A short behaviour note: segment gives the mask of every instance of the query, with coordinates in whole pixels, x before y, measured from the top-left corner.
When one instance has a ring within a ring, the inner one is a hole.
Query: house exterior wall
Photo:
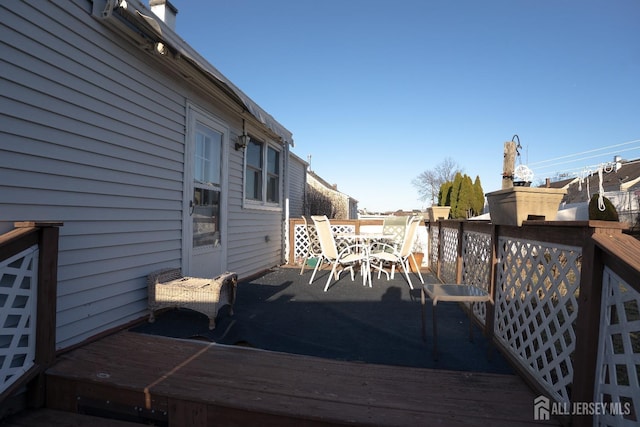
[[[160,268],[182,266],[182,232],[185,204],[183,196],[187,106],[192,103],[229,126],[228,189],[228,212],[222,213],[227,229],[226,269],[244,277],[282,263],[282,209],[260,210],[243,208],[243,152],[232,147],[242,127],[242,116],[211,91],[184,80],[163,59],[141,49],[92,18],[92,3],[87,0],[75,0],[68,2],[3,2],[0,6],[0,38],[4,61],[0,69],[0,233],[10,229],[14,221],[34,220],[61,221],[59,250],[56,347],[65,348],[104,331],[147,315],[146,274]],[[259,134],[262,130],[254,125],[253,133]]]
[[[636,189],[631,188],[631,191],[615,191],[605,192],[604,196],[608,198],[615,207],[621,222],[625,222],[632,226],[636,227],[640,225],[640,188]]]
[[[307,163],[298,157],[292,154],[290,157],[289,168],[289,175],[290,179],[289,188],[289,218],[301,218],[305,213],[306,187],[307,182],[306,175]]]

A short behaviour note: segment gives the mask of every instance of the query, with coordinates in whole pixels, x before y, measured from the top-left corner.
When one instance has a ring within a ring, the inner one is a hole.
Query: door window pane
[[[206,183],[220,184],[221,150],[222,134],[204,126],[198,123],[196,130],[194,169],[194,180],[199,182]]]
[[[193,211],[192,215],[193,221],[193,246],[196,247],[211,245],[218,246],[220,239],[219,225],[220,215],[220,192],[215,190],[209,190],[195,187],[193,201]]]
[[[223,134],[198,122],[195,130],[194,153],[194,186],[191,210],[193,225],[193,247],[211,246],[218,246],[220,242],[220,211],[221,155]]]

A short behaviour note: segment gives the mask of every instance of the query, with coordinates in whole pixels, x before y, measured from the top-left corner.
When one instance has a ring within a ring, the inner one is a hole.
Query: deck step
[[[136,416],[143,422],[152,422],[156,425],[268,425],[277,426],[366,425],[389,426],[431,423],[454,426],[508,426],[533,424],[533,394],[518,376],[399,367],[346,362],[253,349],[139,334],[124,331],[61,355],[56,364],[47,371],[47,407],[66,411],[109,415],[129,420]]]
[[[140,427],[139,423],[123,421],[57,410],[43,408],[41,409],[25,410],[0,421],[0,427],[49,427],[53,426],[70,427]]]

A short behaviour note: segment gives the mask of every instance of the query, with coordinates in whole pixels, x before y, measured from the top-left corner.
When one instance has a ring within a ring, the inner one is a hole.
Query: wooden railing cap
[[[42,227],[62,227],[64,222],[54,221],[20,221],[18,222],[14,222],[14,227],[17,228]]]

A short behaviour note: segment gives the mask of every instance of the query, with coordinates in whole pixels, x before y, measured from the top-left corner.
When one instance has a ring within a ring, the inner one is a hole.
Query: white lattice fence
[[[458,240],[458,228],[442,228],[442,261],[440,274],[442,281],[450,283],[456,283],[457,277]]]
[[[293,252],[293,258],[297,264],[301,262],[307,252],[309,245],[309,241],[307,236],[305,232],[305,224],[295,224],[293,230],[294,235]]]
[[[301,263],[308,251],[310,247],[311,243],[306,232],[304,224],[295,224],[294,229],[294,259],[297,264]],[[309,228],[315,230],[315,226],[310,223]]]
[[[344,233],[355,233],[356,229],[355,225],[339,225],[331,224],[331,228],[334,235]],[[350,241],[347,239],[336,239],[336,245],[339,251],[340,251],[351,245],[355,243],[354,241]]]
[[[435,269],[435,266],[437,266],[439,254],[438,248],[439,242],[439,228],[434,226],[430,227],[431,235],[431,263],[432,269]]]
[[[594,425],[638,425],[640,414],[640,294],[609,269],[604,267],[600,330],[594,402],[602,402],[613,406],[610,410],[596,415]]]
[[[489,287],[491,279],[491,234],[485,233],[465,231],[463,234],[462,249],[462,257],[463,261],[462,270],[462,283],[467,284],[474,285],[489,292]],[[486,303],[472,303],[472,310],[477,319],[484,325],[486,316]]]
[[[0,263],[0,393],[4,391],[34,365],[35,351],[36,301],[38,247],[34,246]]]
[[[296,263],[300,263],[306,254],[311,243],[306,233],[304,224],[296,224],[294,231],[294,259]],[[331,228],[334,234],[343,233],[355,233],[356,225],[339,225],[331,224]],[[339,251],[340,250],[350,243],[343,239],[342,239],[336,241]],[[315,225],[310,224],[310,228],[312,236],[315,232]],[[319,252],[319,247],[315,249]]]
[[[570,403],[573,368],[572,358],[575,347],[575,324],[578,309],[577,296],[579,289],[581,262],[580,248],[533,241],[525,241],[503,237],[499,239],[498,268],[496,290],[494,334],[505,347],[558,402]]]

